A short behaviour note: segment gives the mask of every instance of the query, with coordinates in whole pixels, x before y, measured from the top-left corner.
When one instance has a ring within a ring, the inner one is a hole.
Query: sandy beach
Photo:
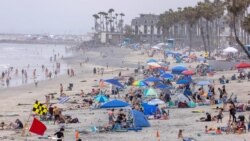
[[[194,108],[172,108],[168,109],[170,114],[168,120],[148,120],[152,126],[139,131],[100,133],[91,132],[91,126],[106,125],[108,122],[107,110],[103,109],[97,109],[93,110],[84,108],[75,108],[76,105],[70,102],[76,101],[79,104],[82,100],[78,95],[82,89],[86,93],[91,92],[92,86],[98,85],[99,79],[107,79],[115,77],[121,70],[122,76],[133,75],[134,69],[138,67],[138,62],[142,65],[146,66],[146,62],[150,57],[146,54],[142,54],[142,50],[136,51],[126,48],[103,47],[103,48],[88,49],[83,54],[79,53],[64,60],[69,67],[74,69],[76,76],[70,77],[66,74],[50,80],[40,81],[37,87],[33,84],[29,84],[17,87],[1,89],[0,92],[0,122],[3,121],[8,124],[18,118],[24,123],[28,118],[34,103],[36,99],[45,103],[45,95],[52,93],[57,93],[54,100],[51,100],[51,103],[57,103],[60,91],[59,87],[62,83],[64,88],[66,90],[70,82],[73,83],[73,91],[65,91],[65,94],[70,97],[70,100],[64,104],[65,108],[62,114],[68,114],[79,119],[80,123],[74,124],[64,124],[65,129],[64,134],[64,141],[75,141],[75,130],[84,131],[90,131],[86,134],[80,133],[80,138],[84,141],[142,141],[157,141],[156,132],[159,132],[161,141],[178,141],[177,135],[179,130],[182,129],[184,137],[191,137],[199,141],[246,141],[250,140],[250,136],[249,132],[241,134],[230,134],[214,135],[205,133],[205,126],[212,128],[216,128],[219,126],[226,126],[229,116],[229,112],[225,111],[222,124],[215,121],[209,122],[197,122],[197,120],[205,116],[205,113],[192,113],[193,110],[203,110],[214,115],[218,115],[218,110],[213,109],[214,106],[198,106]],[[238,101],[241,103],[247,103],[250,98],[250,91],[249,87],[250,81],[244,80],[240,83],[237,81],[230,81],[226,86],[228,94],[232,93],[237,94]],[[30,141],[46,141],[49,139],[38,139],[38,135],[32,134],[26,137],[21,137],[21,133],[11,130],[0,130],[0,140],[14,140],[21,141],[25,140]],[[210,77],[206,76],[194,76],[193,79],[205,79],[214,80],[214,85],[216,93],[218,88],[222,86],[217,79],[223,75],[229,80],[232,75],[237,73],[237,70],[230,70],[232,71],[216,72],[215,75]],[[53,135],[61,126],[49,121],[44,121],[47,128],[45,135]],[[104,68],[104,75],[93,75],[93,67]],[[167,60],[171,62],[170,68],[176,65],[175,60],[169,57]],[[247,112],[237,113],[237,115],[244,115],[248,118],[250,113],[248,110]],[[187,63],[187,67],[193,68],[199,63]],[[159,53],[154,56],[155,59],[163,59],[163,55]],[[89,62],[79,65],[87,56],[89,58]],[[120,93],[123,98],[127,92],[128,94],[128,88]],[[143,75],[138,75],[134,77],[141,80]]]

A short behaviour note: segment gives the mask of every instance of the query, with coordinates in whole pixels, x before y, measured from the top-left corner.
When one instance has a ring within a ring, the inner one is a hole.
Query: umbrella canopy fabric
[[[186,70],[182,72],[182,74],[187,75],[193,75],[194,73],[194,71],[190,70]]]
[[[161,77],[165,79],[173,79],[174,77],[172,74],[168,73],[164,73],[164,74],[159,77]]]
[[[155,62],[150,62],[152,63],[146,63],[150,66],[155,67],[161,67],[161,65],[159,65],[159,64]]]
[[[114,100],[107,102],[103,104],[100,108],[114,108],[125,107],[129,106],[129,104],[123,101],[119,100]]]
[[[145,79],[142,81],[149,82],[157,82],[162,81],[158,78],[154,77],[150,77]]]
[[[200,81],[196,84],[202,86],[206,85],[210,85],[211,83],[208,81]]]
[[[148,85],[146,82],[142,81],[134,81],[132,85],[135,86],[143,86],[141,87],[145,86],[149,86]]]
[[[104,95],[99,94],[99,96],[98,94],[95,98],[95,102],[96,101],[100,103],[103,103],[108,101],[109,99]]]
[[[157,97],[158,95],[156,91],[154,90],[156,89],[150,88],[144,91],[144,93],[145,96],[153,96]]]
[[[183,79],[179,80],[175,83],[178,84],[187,84],[191,82],[190,80],[186,79]]]
[[[159,104],[157,105],[164,104],[165,104],[165,102],[159,99],[153,99],[149,101],[148,104],[151,105],[156,105]]]
[[[232,47],[228,47],[222,50],[224,51],[222,52],[227,53],[237,53],[238,51],[236,48]]]
[[[188,69],[184,66],[176,66],[172,68],[172,73],[175,74],[180,74],[184,71]]]
[[[154,59],[151,59],[147,60],[147,63],[158,62],[158,61]]]
[[[125,87],[116,79],[106,79],[108,80],[103,80],[106,82],[121,88]]]
[[[156,88],[164,90],[162,89],[172,89],[174,87],[167,85],[163,84],[160,84],[156,85]]]
[[[238,68],[250,68],[250,63],[245,63],[243,62],[238,64],[237,63],[236,68],[240,69]]]

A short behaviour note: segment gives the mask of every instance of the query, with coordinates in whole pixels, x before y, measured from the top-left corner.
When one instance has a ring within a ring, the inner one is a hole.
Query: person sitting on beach
[[[203,122],[208,121],[212,121],[212,119],[211,114],[207,113],[206,112],[206,117],[199,118],[201,119],[199,120]]]
[[[183,133],[182,135],[183,131],[184,130],[179,130],[178,135],[178,139],[183,139]]]
[[[85,91],[81,90],[80,96],[83,97],[85,96],[84,92]]]
[[[24,127],[22,122],[18,119],[16,119],[14,123],[10,123],[9,127],[15,129],[23,129]]]
[[[4,130],[5,124],[4,122],[1,122],[0,127],[1,130]]]
[[[57,132],[53,135],[56,135],[58,139],[56,140],[58,141],[62,141],[63,136],[64,138],[64,132],[63,134],[64,128],[61,128],[60,131]]]
[[[222,134],[221,129],[219,126],[216,131],[216,133],[217,135]]]

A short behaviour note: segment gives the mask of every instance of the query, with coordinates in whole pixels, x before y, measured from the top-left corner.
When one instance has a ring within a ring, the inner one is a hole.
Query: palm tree
[[[191,52],[192,47],[193,35],[193,27],[196,23],[198,20],[198,16],[197,9],[192,7],[187,7],[185,8],[184,8],[183,12],[185,20],[186,21],[187,21],[189,28],[189,55]]]
[[[120,32],[123,33],[123,17],[126,15],[124,13],[120,13]]]
[[[118,18],[119,14],[117,13],[115,13],[115,24],[116,24],[115,29],[117,32],[118,24]]]
[[[224,14],[225,7],[225,3],[220,0],[214,0],[213,4],[215,12],[215,27],[216,25],[215,30],[215,38],[214,38],[216,41],[216,45],[217,49],[219,46],[219,42],[220,36],[219,38],[220,30],[220,29],[218,25],[219,24],[219,20]]]
[[[104,29],[105,25],[104,20],[105,16],[105,12],[100,12],[98,13],[100,18],[100,23],[102,27],[102,30],[100,31],[104,31],[105,27]]]
[[[113,21],[113,15],[112,15],[114,11],[114,9],[112,8],[108,10],[109,16],[110,30],[112,32],[113,32],[112,28],[113,30],[113,23],[112,25]]]
[[[97,21],[100,17],[99,18],[98,14],[94,14],[93,16],[95,20],[95,31],[98,31],[99,26],[98,28],[99,24],[98,26],[98,21]]]
[[[237,17],[241,15],[243,13],[244,13],[248,6],[249,6],[250,2],[249,0],[227,0],[227,7],[228,13],[229,11],[232,15],[233,26],[234,34],[236,41],[242,49],[246,54],[249,59],[250,59],[250,54],[247,49],[246,49],[244,45],[240,40],[238,36],[236,27]],[[246,18],[243,23],[245,22],[246,25],[248,17]],[[243,28],[247,29],[245,24],[245,27],[244,25]]]
[[[211,32],[211,28],[209,28],[210,23],[214,20],[216,11],[215,11],[214,7],[210,1],[208,0],[206,2],[202,2],[198,3],[198,8],[200,16],[204,18],[206,21],[206,35],[207,43],[206,45],[204,44],[205,51],[207,51],[206,46],[208,49],[208,54],[210,58],[211,49],[210,42],[210,35],[209,33]],[[202,30],[202,35],[203,33],[203,28]]]

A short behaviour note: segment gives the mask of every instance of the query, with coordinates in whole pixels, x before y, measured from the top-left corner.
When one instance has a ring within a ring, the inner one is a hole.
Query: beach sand
[[[69,67],[74,68],[76,75],[75,77],[70,77],[66,74],[51,80],[40,81],[37,88],[32,84],[11,88],[4,89],[0,90],[0,116],[0,122],[3,121],[7,123],[13,122],[17,118],[24,122],[28,119],[30,113],[35,100],[45,102],[45,95],[52,93],[58,93],[54,96],[59,98],[59,86],[61,82],[65,90],[70,83],[74,84],[72,91],[65,91],[65,93],[71,97],[71,101],[75,99],[79,101],[79,97],[74,94],[79,94],[81,89],[86,93],[91,91],[93,85],[97,85],[99,80],[111,78],[118,75],[120,70],[124,76],[132,73],[137,66],[139,61],[141,65],[146,65],[146,60],[149,58],[146,54],[142,55],[140,51],[134,51],[130,49],[120,48],[105,48],[89,49],[84,55],[80,54],[76,54],[74,57],[66,58],[65,61]],[[192,113],[192,110],[199,109],[209,112],[213,115],[217,115],[218,111],[214,110],[209,106],[199,106],[195,108],[179,109],[169,109],[170,115],[170,119],[166,120],[150,120],[151,127],[142,130],[137,132],[133,131],[126,132],[98,133],[91,132],[87,134],[80,134],[80,137],[85,141],[139,141],[152,141],[157,140],[156,132],[159,131],[161,141],[178,141],[177,136],[179,130],[183,128],[183,137],[192,137],[200,141],[246,141],[250,140],[250,134],[228,134],[218,135],[204,134],[205,126],[216,128],[218,126],[226,126],[229,116],[229,112],[224,112],[223,123],[209,122],[196,122],[200,117],[204,117],[206,113]],[[65,141],[74,141],[74,134],[76,129],[80,130],[90,130],[91,126],[105,125],[108,121],[107,110],[75,109],[77,110],[71,110],[63,111],[63,114],[68,114],[79,119],[80,123],[78,124],[69,124],[65,125]],[[245,80],[240,83],[234,81],[225,85],[229,94],[233,93],[237,94],[239,102],[247,102],[250,98],[249,81]],[[26,139],[32,141],[46,141],[49,139],[38,139],[38,135],[32,134],[27,137],[21,137],[21,133],[16,133],[15,131],[5,130],[0,130],[0,138],[6,136],[7,139],[0,139],[1,140],[11,140],[11,137],[18,141],[22,141]],[[198,79],[210,79],[215,80],[215,88],[218,97],[218,93],[217,88],[223,86],[218,82],[218,78],[224,75],[228,78],[237,71],[232,71],[218,72],[212,77],[198,77]],[[52,135],[61,127],[58,125],[54,125],[50,122],[45,122],[47,129],[45,135]],[[101,67],[105,68],[104,75],[93,75],[92,71],[94,67]],[[80,66],[79,64],[87,55],[90,61]],[[154,56],[155,59],[160,59],[164,57],[160,54]],[[242,113],[236,115],[243,114],[248,118],[249,112]],[[74,104],[66,103],[64,107],[69,107]],[[187,64],[189,66],[194,67],[197,63]],[[105,54],[108,56],[103,58],[101,54]],[[125,96],[126,91],[120,95]],[[171,67],[175,65],[175,63],[171,63]],[[58,102],[57,100],[53,100],[50,102]],[[17,113],[20,116],[12,116]],[[108,62],[108,70],[106,67]],[[172,59],[167,59],[172,62]],[[84,80],[87,82],[80,82]]]

